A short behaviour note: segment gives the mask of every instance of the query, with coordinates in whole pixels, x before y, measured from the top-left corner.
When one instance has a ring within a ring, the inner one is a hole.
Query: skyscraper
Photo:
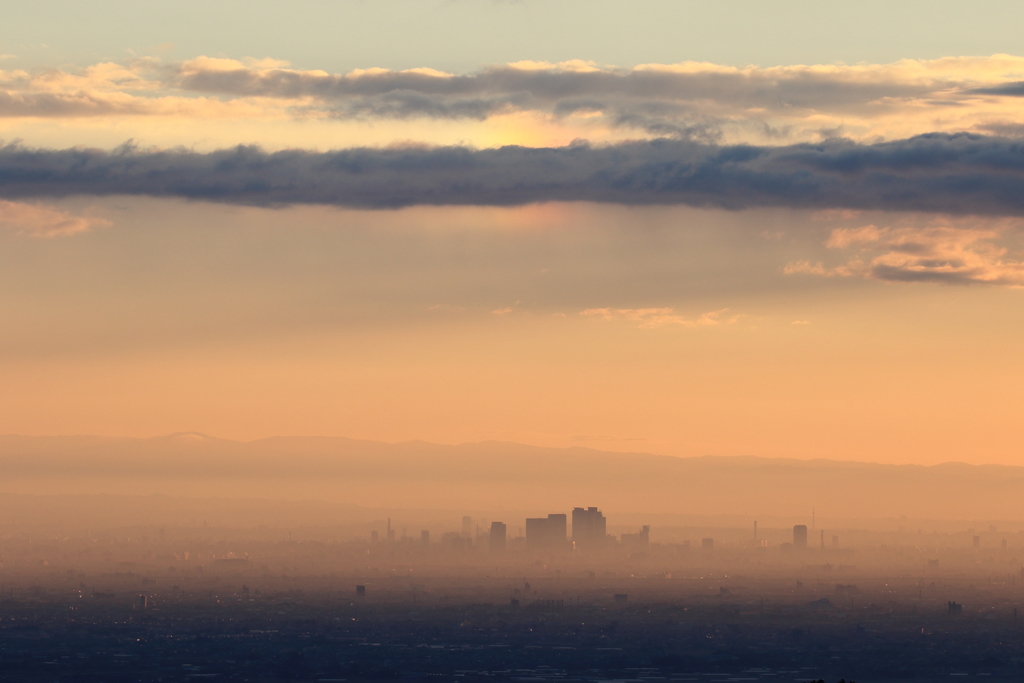
[[[490,527],[489,542],[489,549],[493,552],[499,552],[504,550],[506,546],[506,538],[507,532],[505,523],[499,522],[492,522]]]
[[[567,514],[549,514],[547,518],[549,525],[549,531],[552,544],[559,546],[564,546],[567,540]]]
[[[808,538],[808,530],[806,525],[795,525],[793,528],[793,544],[794,548],[807,548]]]
[[[605,541],[607,533],[606,517],[595,507],[584,508],[578,507],[572,510],[572,538],[577,547],[590,548],[602,545]]]
[[[567,516],[563,514],[550,514],[545,518],[526,518],[526,536],[527,546],[534,549],[559,549],[565,546],[567,535]]]
[[[546,543],[548,535],[548,522],[547,518],[527,518],[525,525],[525,534],[527,547],[534,549],[543,547]]]

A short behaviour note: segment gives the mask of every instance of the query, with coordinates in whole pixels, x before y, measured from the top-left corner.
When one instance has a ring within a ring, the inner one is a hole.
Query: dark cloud
[[[283,112],[305,117],[365,120],[395,119],[478,120],[520,111],[558,119],[584,114],[587,125],[631,130],[707,143],[722,140],[815,139],[819,129],[846,125],[846,132],[867,139],[891,138],[916,132],[977,130],[994,117],[982,114],[1000,101],[979,94],[1021,94],[1022,83],[989,80],[986,89],[963,75],[985,67],[1013,72],[1019,59],[1007,65],[994,59],[955,60],[951,63],[910,62],[893,65],[748,67],[740,69],[707,64],[651,65],[622,69],[575,62],[556,64],[521,63],[493,66],[474,73],[453,75],[429,69],[404,70],[366,69],[343,74],[289,69],[270,62],[245,63],[232,60],[202,57],[168,65],[145,59],[125,65],[100,64],[78,71],[48,70],[34,74],[0,71],[0,117],[174,114],[203,117],[219,104],[245,100],[235,115],[252,116],[265,107],[277,117]],[[935,112],[946,109],[940,129],[936,129]]]
[[[1000,279],[990,280],[984,280],[979,277],[986,274],[981,270],[962,270],[948,271],[939,269],[952,265],[947,263],[935,263],[932,269],[925,268],[918,270],[913,270],[896,266],[878,265],[871,267],[870,276],[876,279],[897,282],[904,282],[908,283],[921,282],[954,285],[967,285],[982,283],[993,285],[1019,285],[1018,281],[1005,281]],[[962,264],[951,264],[955,267]]]
[[[925,85],[896,80],[851,78],[849,74],[799,70],[712,70],[675,71],[670,69],[606,70],[571,70],[496,66],[474,74],[447,76],[427,72],[375,70],[345,75],[277,69],[206,69],[191,63],[163,69],[165,82],[175,88],[210,95],[236,97],[311,98],[340,118],[400,118],[481,119],[510,110],[539,111],[561,116],[581,111],[598,112],[614,125],[634,127],[658,135],[689,136],[694,130],[702,131],[696,139],[707,141],[707,130],[732,122],[738,113],[755,118],[773,112],[790,115],[821,110],[866,115],[910,98],[927,98],[935,92],[956,89],[947,81]]]
[[[769,70],[743,71],[710,70],[678,71],[658,69],[622,71],[536,69],[498,66],[470,75],[443,76],[413,71],[370,71],[352,76],[287,70],[258,70],[254,69],[214,70],[178,67],[167,80],[180,88],[202,93],[291,98],[308,97],[329,100],[378,97],[395,93],[417,93],[425,97],[466,98],[505,101],[510,98],[531,102],[536,106],[552,106],[567,100],[589,100],[604,109],[608,102],[623,99],[667,102],[721,100],[748,107],[820,108],[842,106],[859,106],[884,98],[922,97],[934,91],[936,86],[914,85],[898,81],[872,80],[857,81],[839,74],[806,71],[776,72]]]
[[[981,94],[1003,96],[1007,96],[1024,97],[1024,81],[1017,81],[993,87],[981,88],[971,90],[972,93]]]
[[[1024,137],[1024,124],[1011,122],[996,122],[976,126],[976,130],[979,130],[999,136],[1008,137]]]
[[[869,145],[840,140],[778,147],[720,146],[664,139],[605,146],[574,145],[558,148],[506,147],[479,151],[461,147],[378,149],[363,148],[320,153],[296,150],[271,153],[245,146],[208,153],[185,151],[140,151],[128,147],[110,152],[84,149],[42,150],[10,145],[0,148],[0,197],[17,198],[80,195],[141,195],[257,205],[318,204],[373,208],[394,208],[415,205],[513,205],[550,201],[584,201],[628,204],[679,204],[737,209],[760,207],[841,208],[928,211],[1005,215],[1024,215],[1024,141],[967,134],[930,134],[899,141]]]

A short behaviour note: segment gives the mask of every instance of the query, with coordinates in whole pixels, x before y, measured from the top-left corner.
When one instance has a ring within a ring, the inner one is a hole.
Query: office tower
[[[489,549],[495,552],[499,552],[504,550],[506,546],[506,525],[501,522],[492,522],[490,527],[489,542]]]
[[[702,550],[708,551],[713,550],[714,544],[714,538],[703,538],[701,544]]]
[[[388,518],[387,525],[387,534],[386,538],[389,543],[393,543],[395,540],[395,530],[391,526],[391,520],[392,519]]]
[[[572,510],[573,534],[573,540],[578,548],[589,548],[601,546],[606,541],[606,517],[595,507],[584,508],[578,507]]]
[[[793,528],[793,544],[794,548],[807,548],[808,536],[808,530],[806,525],[795,525]]]
[[[430,532],[427,530],[422,530],[421,533],[421,543],[425,546],[429,545],[430,541]]]
[[[567,514],[549,514],[547,518],[549,522],[549,531],[552,545],[559,547],[564,546],[568,538],[567,531]]]
[[[472,538],[472,518],[469,516],[462,516],[462,538],[467,539]]]
[[[527,546],[534,549],[562,549],[565,545],[567,534],[567,516],[563,514],[550,514],[545,518],[527,518],[526,523],[526,536]]]
[[[375,530],[371,531],[371,542],[374,543],[378,543],[379,541],[379,532]]]
[[[547,544],[548,534],[548,518],[526,518],[526,539],[527,547],[533,549],[543,548]]]

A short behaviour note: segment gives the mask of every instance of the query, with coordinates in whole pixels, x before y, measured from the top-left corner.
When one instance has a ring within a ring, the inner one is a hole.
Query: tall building
[[[472,537],[472,518],[469,516],[462,516],[462,538],[467,539]]]
[[[584,508],[578,507],[572,510],[572,538],[577,547],[594,547],[602,545],[606,539],[607,532],[606,517],[595,507]]]
[[[559,547],[564,546],[568,538],[567,531],[567,514],[550,514],[547,516],[551,537],[551,542]]]
[[[426,546],[430,544],[430,534],[429,530],[421,530],[421,543]]]
[[[534,549],[558,549],[565,546],[567,535],[567,516],[563,514],[550,514],[545,518],[526,518],[526,538],[527,546]]]
[[[793,544],[794,548],[807,548],[808,538],[808,529],[806,525],[795,525],[793,528]]]
[[[507,529],[505,524],[501,522],[492,522],[490,527],[489,542],[489,550],[499,552],[504,550],[506,546]]]
[[[539,548],[543,547],[547,544],[548,532],[548,522],[547,518],[527,518],[525,528],[526,543],[529,548]]]

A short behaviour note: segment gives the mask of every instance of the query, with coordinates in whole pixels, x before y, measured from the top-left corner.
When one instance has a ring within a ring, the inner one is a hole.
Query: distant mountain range
[[[950,463],[932,466],[889,465],[859,462],[728,457],[681,458],[640,453],[617,453],[582,448],[552,449],[496,441],[447,446],[423,442],[390,443],[319,437],[277,437],[244,443],[188,433],[145,439],[74,436],[60,437],[0,436],[0,492],[46,494],[119,494],[304,500],[381,509],[563,510],[580,505],[597,505],[606,510],[699,515],[802,516],[816,508],[819,515],[833,518],[908,517],[940,519],[1024,519],[1024,467]]]

